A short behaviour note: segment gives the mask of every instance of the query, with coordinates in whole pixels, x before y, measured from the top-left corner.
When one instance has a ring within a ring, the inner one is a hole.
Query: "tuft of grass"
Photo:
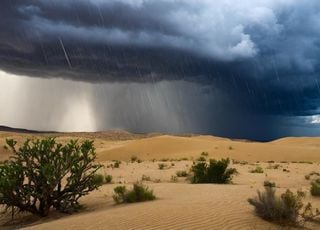
[[[249,171],[251,173],[264,173],[264,171],[262,167],[258,166],[256,168]]]
[[[131,163],[137,162],[139,160],[137,156],[136,155],[132,155],[130,159]]]
[[[151,180],[150,176],[145,175],[143,174],[141,178],[142,181],[151,181]]]
[[[177,177],[187,177],[188,175],[187,171],[183,170],[178,171],[176,173]]]
[[[276,186],[275,182],[268,181],[264,181],[264,186],[267,187],[276,187]]]
[[[200,156],[200,157],[195,160],[197,161],[206,161],[206,158],[202,156]]]
[[[311,184],[310,192],[312,196],[320,196],[320,179],[316,179],[318,180],[313,181]]]
[[[312,220],[316,217],[320,215],[318,208],[314,214],[312,206],[309,202],[305,207],[302,201],[306,194],[300,191],[296,193],[291,192],[289,189],[284,193],[279,196],[276,196],[275,189],[270,187],[265,186],[265,192],[258,191],[258,197],[248,199],[249,203],[254,206],[256,214],[260,217],[268,221],[274,222],[284,226],[296,226]]]
[[[188,161],[189,159],[187,157],[183,157],[178,160],[184,161]]]
[[[282,166],[279,164],[271,164],[266,168],[269,169],[278,169]]]
[[[208,157],[209,153],[208,155],[208,152],[203,152],[202,151],[201,156]]]
[[[289,169],[285,169],[284,167],[283,172],[285,172],[289,173],[291,171]]]
[[[126,186],[118,186],[114,188],[114,193],[113,197],[114,201],[118,204],[123,203],[131,203],[147,201],[153,200],[157,197],[153,194],[153,190],[151,190],[146,186],[139,182],[137,182],[133,184],[133,186],[132,190],[127,190]]]
[[[117,160],[113,160],[114,163],[113,163],[112,167],[115,168],[119,168],[121,163],[121,161]]]
[[[169,161],[169,158],[162,158],[164,159],[160,159],[160,161],[165,162]]]
[[[113,179],[112,175],[106,175],[104,179],[106,181],[104,182],[108,184],[112,183],[112,179]]]
[[[170,181],[174,183],[178,182],[178,177],[174,175],[172,175]]]
[[[159,163],[158,166],[158,168],[161,170],[169,168],[168,167],[168,165],[163,163]]]
[[[229,150],[233,150],[233,147],[231,146],[228,147]]]

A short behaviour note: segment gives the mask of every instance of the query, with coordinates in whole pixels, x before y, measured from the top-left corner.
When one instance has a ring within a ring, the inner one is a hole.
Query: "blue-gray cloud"
[[[151,82],[181,80],[209,86],[201,93],[205,97],[213,97],[215,89],[223,91],[237,107],[249,114],[280,116],[285,117],[310,116],[319,114],[320,86],[320,2],[316,0],[303,1],[295,0],[246,0],[242,1],[206,0],[104,0],[57,0],[53,1],[39,0],[2,0],[0,11],[2,17],[0,24],[0,69],[13,73],[45,78],[57,77],[90,82]]]

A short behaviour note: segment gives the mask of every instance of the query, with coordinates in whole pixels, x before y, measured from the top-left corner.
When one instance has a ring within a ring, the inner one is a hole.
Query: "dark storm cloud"
[[[215,1],[177,0],[111,0],[107,1],[97,0],[86,1],[82,0],[57,0],[53,1],[37,0],[1,0],[0,17],[0,68],[13,73],[41,77],[57,77],[92,82],[107,81],[148,82],[164,80],[184,80],[202,84],[212,85],[225,91],[239,106],[243,106],[248,111],[262,114],[300,116],[318,114],[320,93],[320,39],[320,3],[316,0],[303,1],[293,0],[277,0],[259,1],[245,0],[238,3],[220,0]],[[214,95],[213,89],[208,88],[203,94]]]

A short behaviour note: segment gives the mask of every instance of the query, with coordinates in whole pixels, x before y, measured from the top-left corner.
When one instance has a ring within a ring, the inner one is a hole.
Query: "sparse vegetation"
[[[105,178],[105,183],[109,184],[112,183],[113,178],[112,175],[106,175]]]
[[[143,174],[141,178],[142,181],[151,181],[151,180],[150,176],[145,175]]]
[[[179,159],[182,161],[188,161],[188,158],[187,157],[183,157]]]
[[[93,177],[93,183],[96,184],[100,186],[104,184],[105,180],[104,176],[100,174],[95,174]]]
[[[318,179],[316,180],[311,183],[311,187],[310,191],[312,196],[320,196],[320,179]]]
[[[114,168],[119,168],[121,163],[121,161],[117,160],[112,161],[114,162],[112,166]]]
[[[264,171],[262,167],[258,166],[256,166],[256,168],[249,171],[251,173],[264,173]]]
[[[223,184],[231,182],[232,178],[237,172],[238,171],[234,168],[228,168],[230,161],[229,159],[222,159],[218,161],[216,160],[210,159],[209,164],[205,161],[201,161],[196,163],[192,166],[191,170],[193,173],[193,175],[191,179],[192,183],[214,183]]]
[[[170,181],[176,183],[174,182],[178,182],[178,177],[174,175],[172,175]]]
[[[264,186],[267,187],[276,187],[276,186],[275,182],[268,181],[264,181]]]
[[[153,190],[151,190],[146,186],[139,182],[137,182],[133,184],[133,189],[131,190],[127,190],[126,186],[118,186],[114,188],[114,193],[113,198],[114,200],[117,204],[122,203],[131,203],[147,201],[153,200],[157,197],[153,194]]]
[[[278,169],[282,166],[279,164],[271,164],[266,168],[269,169]]]
[[[48,216],[51,207],[61,212],[72,212],[80,209],[79,199],[102,185],[103,177],[95,173],[103,166],[94,163],[96,156],[95,148],[92,141],[84,141],[81,145],[76,141],[72,140],[65,145],[57,143],[54,138],[46,138],[48,139],[27,140],[18,150],[16,147],[17,142],[12,139],[6,141],[7,147],[15,154],[11,159],[0,166],[0,204],[5,206],[6,211],[12,210],[12,215],[17,212],[27,211],[40,216]]]
[[[203,152],[202,151],[201,156],[208,157],[209,153],[208,155],[208,152]]]
[[[302,201],[305,196],[305,193],[298,191],[296,194],[288,190],[280,196],[276,196],[274,188],[268,187],[266,186],[264,192],[258,191],[258,196],[252,199],[248,199],[248,202],[255,207],[255,211],[258,216],[268,221],[275,222],[279,224],[284,225],[294,226],[302,224],[307,221],[310,221],[317,217],[320,214],[317,208],[315,214],[310,203],[304,206]]]
[[[163,163],[159,163],[158,166],[159,169],[162,170],[168,168],[168,165]]]
[[[197,161],[206,161],[206,158],[202,156],[200,156],[200,157],[195,160]]]
[[[187,171],[183,170],[178,171],[176,173],[177,177],[187,177],[188,175]]]

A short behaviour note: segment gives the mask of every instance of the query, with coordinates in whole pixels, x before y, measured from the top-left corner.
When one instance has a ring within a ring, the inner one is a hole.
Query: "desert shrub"
[[[42,216],[47,216],[51,208],[55,209],[62,212],[70,212],[75,211],[80,207],[79,200],[81,197],[98,188],[101,184],[101,177],[95,173],[103,166],[94,163],[96,156],[95,148],[92,141],[84,141],[81,145],[76,141],[72,140],[65,145],[56,143],[55,138],[49,138],[45,139],[32,141],[28,140],[18,149],[15,147],[17,142],[11,139],[6,141],[8,148],[10,148],[14,155],[9,161],[0,166],[0,204],[5,206],[7,210],[11,209],[13,215],[16,212],[25,211]]]
[[[229,150],[233,150],[233,147],[231,146],[228,147]]]
[[[138,159],[138,157],[134,155],[132,155],[130,159],[132,163],[136,162]]]
[[[100,186],[104,184],[105,182],[105,177],[103,175],[99,174],[95,174],[93,177],[93,179],[92,179],[94,184],[96,184]]]
[[[113,198],[114,200],[117,204],[122,203],[128,203],[141,202],[145,201],[154,200],[156,197],[154,195],[152,190],[151,190],[146,186],[139,182],[137,182],[133,184],[133,189],[131,190],[126,190],[128,189],[124,186],[118,186],[114,188],[114,193]]]
[[[178,160],[185,161],[190,160],[186,157],[183,157]]]
[[[305,179],[308,180],[310,180],[310,175],[308,174],[309,175],[305,175]]]
[[[208,152],[203,152],[202,151],[201,156],[207,157],[209,155]]]
[[[172,175],[170,181],[176,183],[174,182],[178,182],[178,177],[174,175]]]
[[[144,181],[151,181],[151,180],[150,176],[144,175],[142,175],[141,180]]]
[[[159,169],[162,170],[168,168],[168,165],[163,163],[159,163],[158,166]]]
[[[106,175],[104,178],[104,182],[108,184],[110,184],[111,183],[113,179],[112,175]]]
[[[249,171],[251,173],[264,173],[264,171],[262,167],[258,166],[256,168]]]
[[[266,168],[269,169],[278,169],[282,166],[279,164],[271,164]]]
[[[164,158],[160,159],[160,161],[165,162],[169,161],[169,158]]]
[[[320,173],[318,172],[313,171],[308,174],[311,176],[315,176],[313,175],[317,176],[320,176]]]
[[[312,196],[320,196],[320,179],[316,179],[318,180],[312,182],[311,185],[310,191]]]
[[[305,207],[302,201],[306,194],[300,191],[295,194],[289,190],[279,196],[276,196],[274,188],[269,187],[265,187],[265,191],[263,192],[258,191],[258,196],[252,199],[248,199],[249,203],[254,206],[256,214],[260,217],[266,220],[270,221],[275,222],[282,225],[298,225],[308,221],[312,220],[320,214],[318,210],[314,213],[311,205],[309,202]]]
[[[114,163],[113,163],[112,167],[115,168],[119,168],[121,163],[121,161],[117,160],[113,160]]]
[[[187,171],[183,170],[179,171],[176,172],[177,177],[187,177],[188,175]]]
[[[193,176],[191,178],[192,183],[216,183],[220,184],[229,183],[232,179],[233,175],[237,173],[237,170],[234,168],[228,168],[229,163],[230,165],[230,160],[228,159],[222,159],[218,161],[216,160],[210,159],[209,163],[202,161],[196,163],[192,166],[191,171],[193,172]]]
[[[197,161],[206,161],[206,158],[202,156],[200,156],[200,157],[195,160]]]
[[[264,181],[264,186],[267,187],[275,187],[276,186],[275,182],[268,181]]]

